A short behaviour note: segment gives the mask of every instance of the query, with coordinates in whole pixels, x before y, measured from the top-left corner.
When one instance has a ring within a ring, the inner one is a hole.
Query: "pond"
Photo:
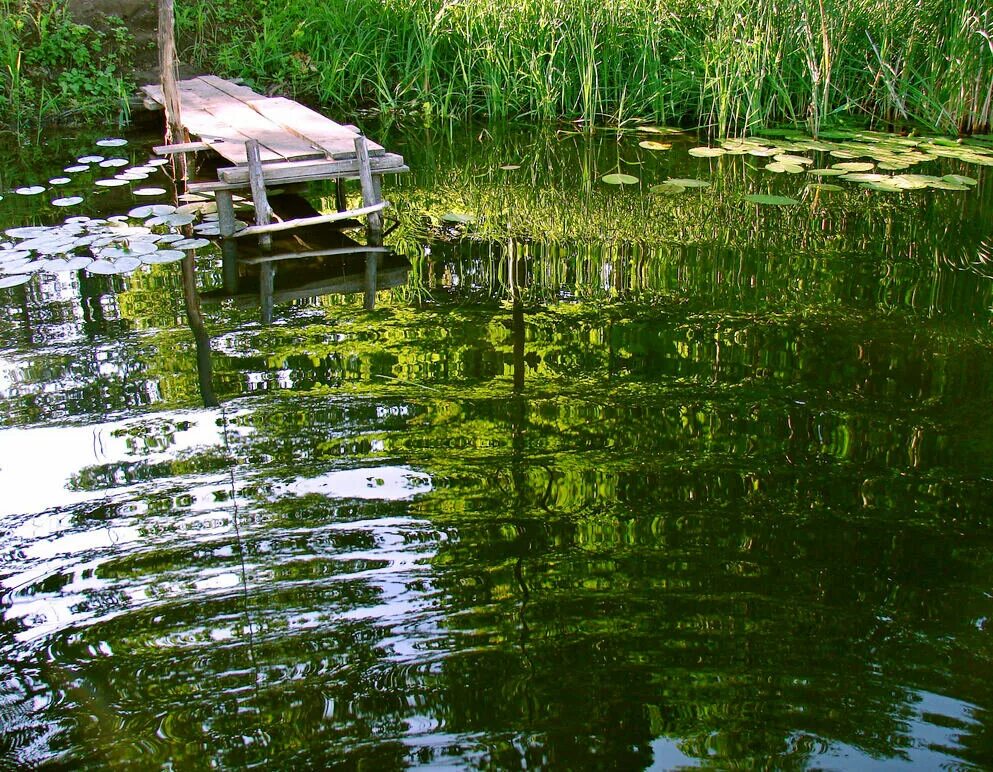
[[[581,134],[522,128],[378,126],[369,133],[406,158],[412,173],[384,184],[396,223],[381,253],[303,257],[274,264],[197,242],[155,265],[139,259],[196,234],[139,206],[179,206],[166,168],[147,165],[159,137],[136,129],[122,146],[97,145],[108,134],[83,131],[2,152],[0,230],[61,226],[61,238],[92,240],[59,252],[42,230],[6,235],[7,252],[40,237],[45,261],[121,246],[105,234],[127,227],[131,262],[105,274],[47,263],[0,296],[0,757],[23,767],[344,768],[982,768],[993,763],[993,328],[993,145],[838,135],[818,143],[783,135],[701,152],[699,138],[659,131]],[[867,164],[885,178],[828,179],[835,163]],[[291,205],[334,208],[334,190],[317,187]],[[201,230],[209,232],[209,207],[195,208]],[[287,238],[277,249],[321,251]],[[328,251],[340,234],[314,237]]]

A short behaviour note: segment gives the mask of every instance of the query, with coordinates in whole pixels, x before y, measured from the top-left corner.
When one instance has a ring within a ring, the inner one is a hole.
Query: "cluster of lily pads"
[[[789,132],[781,132],[775,137],[725,139],[717,146],[694,147],[688,151],[690,156],[698,158],[715,158],[727,155],[748,156],[765,160],[762,169],[767,173],[805,175],[816,178],[805,187],[813,191],[832,192],[845,190],[838,182],[853,183],[870,190],[881,192],[900,192],[930,189],[949,191],[966,191],[979,183],[975,178],[959,174],[935,175],[911,173],[911,169],[919,164],[944,158],[956,160],[977,166],[993,166],[993,143],[979,141],[908,137],[867,133],[826,133],[816,139]],[[670,195],[709,185],[706,181],[693,179],[669,179],[649,189],[653,193]],[[784,205],[800,203],[789,197],[753,193],[744,199],[760,204]],[[616,173],[602,176],[603,183],[618,185],[636,184],[640,180],[632,175]],[[638,145],[652,151],[669,151],[673,144],[654,140],[642,140]],[[820,153],[832,161],[819,167],[811,155]],[[655,131],[654,127],[643,127],[647,131]]]
[[[43,272],[56,273],[83,270],[90,274],[127,274],[142,266],[174,262],[185,258],[187,251],[205,247],[211,243],[208,239],[186,237],[179,229],[192,224],[204,207],[203,203],[193,203],[178,207],[162,204],[139,206],[125,214],[105,218],[69,217],[61,225],[16,227],[5,230],[4,234],[9,240],[0,242],[0,289],[26,283],[34,273]]]

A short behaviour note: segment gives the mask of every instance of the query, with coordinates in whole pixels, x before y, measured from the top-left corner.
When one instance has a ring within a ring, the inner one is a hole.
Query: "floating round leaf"
[[[132,256],[127,256],[115,260],[115,265],[117,268],[119,273],[128,273],[135,270],[143,264],[141,258]]]
[[[101,147],[119,147],[127,145],[127,140],[122,138],[106,138],[97,141],[95,144]]]
[[[52,203],[54,206],[65,207],[76,205],[80,203],[84,200],[82,196],[73,196],[53,200]]]
[[[853,182],[868,183],[886,182],[889,178],[885,175],[874,173],[863,173],[851,172],[843,175],[840,179]]]
[[[128,165],[129,161],[127,159],[119,158],[110,158],[112,159],[107,159],[99,163],[99,166],[105,168],[116,168]]]
[[[975,186],[978,184],[978,180],[967,176],[955,174],[949,174],[942,177],[943,181],[969,186]]]
[[[89,170],[89,166],[85,165],[70,165],[72,166],[65,167],[63,171],[67,173],[76,173],[83,172]]]
[[[175,241],[171,245],[172,249],[187,250],[197,249],[208,246],[212,243],[209,240],[201,238],[196,238],[192,239],[184,239]]]
[[[193,223],[195,218],[192,214],[180,213],[176,212],[160,216],[152,217],[145,221],[148,227],[155,227],[161,225],[167,225],[171,227],[179,227]]]
[[[44,192],[47,188],[40,186],[29,186],[27,187],[22,187],[15,189],[14,193],[21,195],[36,195]]]
[[[661,134],[665,135],[682,133],[683,129],[652,125],[644,125],[636,127],[636,131],[647,133]]]
[[[86,271],[91,274],[110,275],[120,273],[114,262],[106,260],[98,259],[86,266]]]
[[[85,256],[73,256],[69,259],[64,261],[62,266],[56,266],[52,263],[46,266],[46,270],[54,272],[63,272],[79,270],[87,267],[93,262],[93,258]]]
[[[185,214],[208,214],[217,212],[217,204],[213,201],[201,201],[181,205],[176,211]]]
[[[773,157],[781,152],[779,148],[769,148],[763,147],[761,148],[755,148],[748,150],[748,154],[755,157]]]
[[[4,262],[23,259],[27,258],[31,256],[30,251],[5,249],[0,251],[0,262]]]
[[[177,211],[175,206],[164,204],[155,204],[153,205],[144,205],[131,209],[128,213],[129,217],[138,219],[142,219],[154,216],[162,216],[171,214]]]
[[[826,169],[821,168],[817,169],[810,169],[807,173],[814,176],[823,177],[834,177],[846,174],[845,170],[839,169]]]
[[[678,185],[687,188],[706,188],[710,186],[710,182],[697,179],[687,178],[672,178],[665,180],[663,184]]]
[[[808,165],[813,165],[813,160],[802,156],[786,154],[775,154],[775,160],[781,163],[795,165],[799,165],[803,166]]]
[[[801,202],[791,198],[783,196],[763,194],[753,194],[745,196],[745,200],[761,205],[781,206],[792,205],[797,205]]]
[[[637,184],[640,180],[636,177],[631,175],[619,173],[615,173],[605,175],[601,178],[602,182],[612,185],[630,185]]]
[[[191,193],[184,193],[177,196],[178,200],[186,202],[199,202],[212,201],[213,199],[209,196]]]
[[[157,244],[167,244],[187,240],[182,234],[174,233],[168,233],[170,234],[154,235]]]
[[[151,187],[147,188],[141,188],[133,191],[134,195],[139,196],[154,196],[163,195],[167,192],[165,189],[157,187]]]
[[[861,183],[861,186],[870,190],[881,192],[891,192],[895,193],[904,191],[904,189],[899,186],[887,181],[880,181],[876,182],[865,182]]]
[[[777,161],[766,165],[765,170],[775,173],[786,173],[797,174],[803,172],[803,166]]]
[[[33,259],[28,257],[7,261],[0,263],[0,274],[14,274],[25,273],[20,269],[31,264]]]
[[[31,278],[31,274],[22,274],[20,275],[12,275],[0,277],[0,289],[8,288],[21,285],[27,283]]]
[[[154,158],[156,159],[151,159],[146,162],[145,166],[151,166],[155,167],[164,165],[169,163],[168,159],[160,158]]]
[[[5,231],[5,235],[10,237],[19,239],[34,238],[46,235],[50,232],[49,228],[38,226],[23,226],[19,227],[10,228]]]
[[[904,190],[918,190],[925,189],[929,186],[926,181],[915,179],[913,179],[906,175],[899,175],[890,179],[889,183]]]
[[[60,185],[67,184],[71,182],[71,178],[65,177],[56,177],[49,180],[49,184],[54,185]]]
[[[722,148],[708,147],[703,147],[691,148],[688,152],[690,156],[702,158],[709,158],[718,157],[726,154],[726,150]]]
[[[832,168],[848,172],[869,172],[874,168],[874,164],[869,162],[847,162],[843,163],[832,164]]]
[[[104,160],[104,156],[94,155],[87,155],[77,159],[78,163],[83,164],[99,163]]]
[[[684,186],[667,182],[650,187],[650,192],[654,194],[669,195],[674,195],[683,193],[688,189]]]
[[[929,183],[930,187],[935,189],[949,191],[967,191],[971,189],[968,185],[952,182],[942,179],[937,180]]]
[[[122,186],[127,184],[128,181],[111,178],[107,179],[96,180],[94,184],[98,186],[105,187],[117,187]]]
[[[671,149],[672,145],[669,143],[665,143],[652,140],[643,140],[638,143],[640,147],[648,150],[657,151],[666,151]]]
[[[126,172],[115,175],[115,179],[123,180],[127,182],[141,181],[148,178],[148,174],[141,174]]]
[[[142,256],[142,262],[149,265],[156,264],[162,264],[174,262],[183,259],[186,255],[184,251],[177,249],[170,249],[168,250],[161,250],[147,254]]]
[[[859,157],[859,155],[855,153],[842,150],[831,150],[830,153],[831,156],[839,158],[852,159]]]
[[[807,186],[809,189],[824,192],[838,192],[845,190],[842,186],[824,183],[812,183]]]

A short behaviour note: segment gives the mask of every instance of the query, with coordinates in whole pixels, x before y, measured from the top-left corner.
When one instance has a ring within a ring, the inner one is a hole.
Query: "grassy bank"
[[[699,124],[724,134],[762,125],[797,123],[813,130],[847,119],[872,123],[918,123],[946,133],[989,127],[993,97],[993,10],[978,0],[606,0],[600,4],[581,0],[341,0],[319,4],[306,0],[220,0],[214,3],[180,0],[178,14],[187,57],[199,66],[325,104],[433,113],[445,116],[521,117],[529,120],[574,119],[589,123],[622,123],[633,118]]]
[[[132,37],[121,21],[110,18],[102,29],[74,23],[63,0],[42,3],[25,0],[0,0],[0,128],[21,135],[31,129],[38,130],[47,123],[94,120],[123,122],[127,117],[128,103],[133,86],[127,73],[133,48]]]

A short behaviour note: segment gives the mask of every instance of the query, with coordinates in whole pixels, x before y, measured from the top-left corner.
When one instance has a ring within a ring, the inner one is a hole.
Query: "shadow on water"
[[[205,248],[185,260],[120,276],[42,275],[0,294],[0,555],[0,751],[17,763],[109,767],[133,763],[192,767],[426,766],[576,768],[984,768],[993,760],[989,511],[993,342],[989,328],[993,192],[981,168],[975,190],[879,194],[855,187],[828,195],[762,171],[751,158],[689,159],[679,136],[669,156],[642,152],[634,138],[412,129],[389,138],[415,171],[388,193],[398,224],[380,248],[358,230],[309,232],[262,255],[251,246]],[[669,177],[706,179],[711,187],[662,197],[647,187]],[[744,192],[793,195],[801,207],[764,211],[742,200]],[[317,187],[287,206],[334,210],[335,192]],[[638,174],[642,187],[616,190],[598,181],[613,171]],[[968,173],[955,159],[932,159],[924,172]]]

